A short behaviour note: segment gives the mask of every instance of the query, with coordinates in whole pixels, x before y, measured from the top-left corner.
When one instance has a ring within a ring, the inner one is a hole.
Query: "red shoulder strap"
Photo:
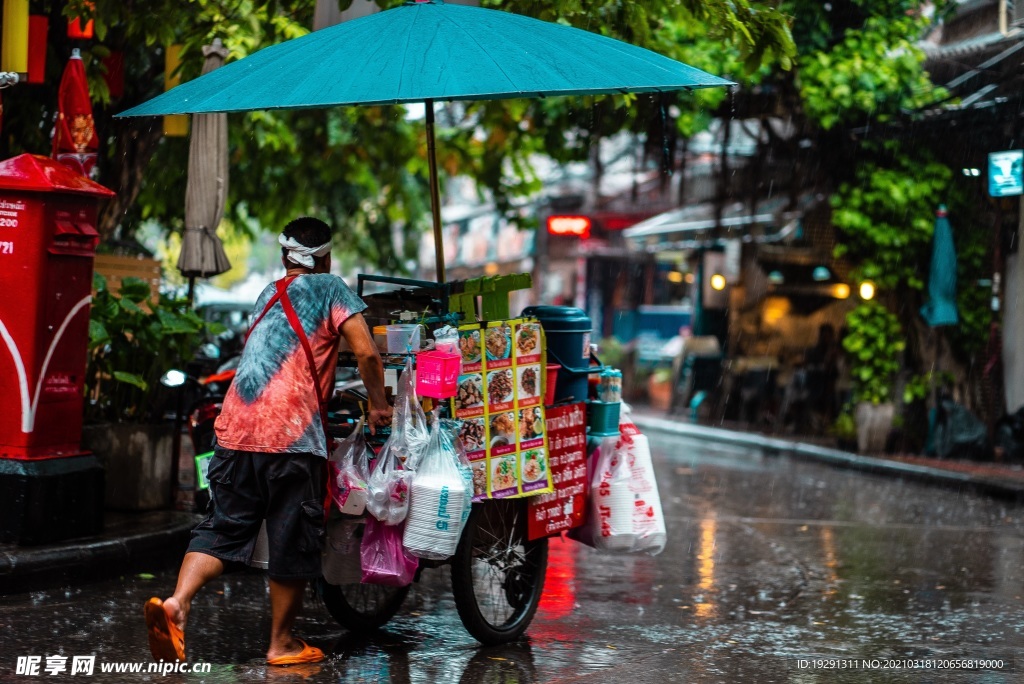
[[[281,298],[285,288],[293,281],[296,276],[289,276],[276,282],[277,291],[267,303],[262,311],[249,327],[246,333],[245,343],[252,331],[256,326],[270,310],[274,304],[278,302]],[[281,283],[283,282],[284,284],[283,289]]]
[[[307,337],[303,329],[300,321],[291,303],[286,291],[288,284],[278,280],[277,287],[283,309],[304,350],[308,363],[316,394],[321,415],[322,425],[326,437],[327,425],[327,415],[326,404],[321,387],[313,353]]]

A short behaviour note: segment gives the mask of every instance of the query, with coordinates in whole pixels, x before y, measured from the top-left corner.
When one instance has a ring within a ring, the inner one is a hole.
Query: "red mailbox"
[[[93,260],[99,237],[95,227],[99,201],[115,193],[47,157],[25,154],[0,163],[0,396],[4,396],[4,410],[0,412],[0,494],[14,494],[19,506],[54,508],[38,490],[35,502],[27,493],[39,489],[41,477],[45,490],[60,489],[62,479],[82,476],[81,469],[91,472],[99,465],[80,448]],[[15,504],[0,497],[0,513],[18,516],[19,510],[7,510]],[[0,529],[0,539],[24,534]],[[102,502],[102,471],[98,485]],[[52,538],[53,531],[42,536]]]

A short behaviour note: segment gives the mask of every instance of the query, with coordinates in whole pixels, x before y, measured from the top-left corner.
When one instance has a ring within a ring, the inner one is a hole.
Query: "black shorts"
[[[324,526],[325,459],[311,454],[259,453],[224,449],[218,446],[210,463],[208,474],[211,499],[207,516],[192,532],[188,551],[206,553],[225,562],[226,570],[236,570],[250,562],[262,521],[266,518],[269,547],[268,575],[274,579],[311,579],[321,575],[321,548]]]

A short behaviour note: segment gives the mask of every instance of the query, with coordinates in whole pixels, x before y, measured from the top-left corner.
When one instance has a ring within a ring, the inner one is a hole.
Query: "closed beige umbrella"
[[[193,116],[191,131],[185,207],[185,230],[177,266],[180,272],[189,278],[188,298],[191,303],[196,277],[209,277],[229,271],[231,266],[216,230],[224,213],[228,187],[228,175],[227,114],[198,114]],[[203,53],[206,58],[202,72],[206,74],[221,66],[228,53],[218,38],[211,45],[203,46]]]

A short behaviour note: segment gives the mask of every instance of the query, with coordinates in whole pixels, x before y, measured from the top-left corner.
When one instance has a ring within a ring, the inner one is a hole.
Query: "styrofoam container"
[[[411,490],[410,505],[403,537],[403,544],[410,553],[421,558],[441,560],[454,555],[461,533],[464,507],[470,505],[462,478],[456,479],[427,475],[414,478]]]

